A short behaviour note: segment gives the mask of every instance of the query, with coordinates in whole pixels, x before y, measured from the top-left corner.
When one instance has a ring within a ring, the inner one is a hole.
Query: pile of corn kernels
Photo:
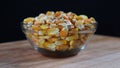
[[[47,12],[45,13],[47,14],[41,13],[39,16],[35,17],[29,17],[24,19],[23,24],[25,30],[26,30],[25,32],[27,36],[27,38],[29,38],[34,44],[40,48],[41,48],[53,51],[61,51],[70,50],[72,49],[81,47],[86,41],[91,34],[92,33],[81,33],[85,31],[90,31],[94,29],[95,29],[95,25],[94,25],[96,22],[94,18],[93,17],[89,18],[85,15],[78,15],[74,13],[70,12],[66,13],[62,11],[52,12],[54,11],[49,11]]]

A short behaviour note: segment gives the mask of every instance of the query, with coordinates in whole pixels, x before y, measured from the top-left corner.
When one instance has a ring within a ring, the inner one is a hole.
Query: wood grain
[[[22,41],[18,41],[5,43],[1,43],[0,46],[0,68],[120,68],[120,38],[118,38],[106,36],[95,35],[93,39],[88,45],[86,49],[82,51],[77,55],[72,57],[66,58],[52,58],[41,55],[41,54],[34,50],[28,42],[29,41],[24,40]]]

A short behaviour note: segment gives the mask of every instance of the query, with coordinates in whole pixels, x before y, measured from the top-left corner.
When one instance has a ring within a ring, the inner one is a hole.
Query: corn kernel
[[[33,33],[33,34],[35,38],[39,38],[39,37],[38,33]]]
[[[62,40],[60,41],[64,43],[62,44],[67,44],[67,41],[66,40]]]
[[[34,19],[33,17],[27,17],[29,18],[25,18],[23,22],[26,24],[30,22],[33,23]]]
[[[67,44],[67,41],[65,40],[58,40],[54,42],[56,43],[54,44],[58,45]]]
[[[72,15],[70,15],[69,18],[71,20],[75,17]]]
[[[72,39],[70,42],[70,46],[74,45],[74,41]]]
[[[75,23],[80,24],[84,24],[84,22],[85,21],[79,20]]]
[[[50,43],[46,42],[43,44],[43,45],[45,49],[48,49],[48,44]]]
[[[58,45],[62,45],[64,43],[59,40],[58,40],[54,42],[56,43],[54,44]]]
[[[52,43],[46,42],[44,44],[44,48],[49,50],[53,51],[57,50],[55,49],[56,47],[56,45]]]
[[[95,23],[97,21],[92,17],[90,17],[90,20]]]
[[[48,25],[41,25],[40,28],[43,29],[47,29],[48,27]]]
[[[64,51],[68,49],[69,48],[68,45],[58,45],[57,47],[56,45],[56,50],[60,51]]]
[[[58,40],[57,38],[49,38],[48,41],[49,42],[53,43],[54,42]]]
[[[85,28],[83,23],[85,23],[83,21],[79,20],[75,23],[75,26],[81,30]]]
[[[67,37],[68,33],[68,30],[66,29],[62,29],[60,32],[60,37]]]
[[[42,23],[39,21],[35,21],[34,24],[36,25],[40,25]]]
[[[54,51],[56,50],[56,45],[52,43],[50,44],[48,44],[48,49]]]
[[[85,15],[78,15],[83,19],[87,19],[89,18]]]
[[[49,16],[54,14],[55,13],[51,11],[47,11],[46,15]]]
[[[45,39],[39,39],[38,43],[38,47],[43,48],[45,47],[43,46],[45,42]]]
[[[69,49],[77,48],[80,47],[81,43],[80,44],[79,40],[72,40],[70,41],[70,45]]]
[[[59,33],[59,29],[57,28],[51,28],[47,30],[48,35],[51,36],[55,36]]]
[[[81,16],[77,16],[76,19],[78,20],[82,20],[82,17]]]
[[[80,16],[75,15],[74,18],[77,20],[82,20],[82,17]]]
[[[67,41],[75,40],[79,39],[79,38],[78,34],[75,35],[67,37],[66,38]]]
[[[61,14],[62,13],[57,11],[55,14],[56,17],[60,16]]]
[[[40,30],[40,27],[38,26],[33,25],[32,28],[34,30]]]
[[[91,23],[91,20],[89,19],[85,19],[84,23],[87,24]]]
[[[78,18],[77,17],[77,15],[74,15],[74,19]]]
[[[73,35],[78,34],[78,28],[74,28],[70,30],[69,31],[69,35]]]

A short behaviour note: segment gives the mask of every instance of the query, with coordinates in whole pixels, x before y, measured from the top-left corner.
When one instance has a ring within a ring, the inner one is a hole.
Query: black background
[[[96,34],[98,34],[114,36],[120,37],[120,16],[119,18],[120,13],[119,8],[120,10],[119,4],[120,4],[119,0],[7,0],[9,1],[6,0],[2,1],[1,2],[1,15],[0,30],[0,43],[3,42],[13,41],[25,39],[25,37],[21,30],[20,26],[20,22],[25,18],[31,16],[36,16],[40,13],[48,11],[48,10],[57,11],[61,10],[66,12],[70,11],[74,12],[78,14],[86,14],[86,15],[95,17],[99,24],[98,23],[98,28]]]

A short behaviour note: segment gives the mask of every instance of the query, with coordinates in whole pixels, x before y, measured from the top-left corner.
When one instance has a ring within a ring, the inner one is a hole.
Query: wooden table
[[[42,55],[33,49],[30,44],[26,40],[20,41],[11,42],[5,43],[1,43],[0,46],[0,68],[120,68],[120,38],[118,38],[106,36],[95,35],[93,39],[89,45],[88,45],[86,49],[82,51],[77,55],[72,57],[66,58],[54,58],[46,57]]]

